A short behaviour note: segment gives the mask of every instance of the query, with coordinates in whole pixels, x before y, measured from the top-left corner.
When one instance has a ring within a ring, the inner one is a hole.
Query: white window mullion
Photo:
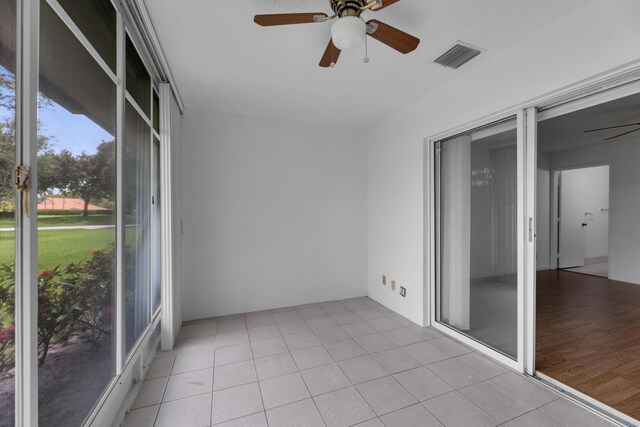
[[[39,0],[24,0],[18,2],[18,21],[16,87],[16,151],[19,164],[30,168],[30,184],[27,194],[19,193],[16,199],[16,280],[15,292],[16,316],[16,375],[15,379],[16,395],[16,426],[38,426],[38,371],[37,312],[38,300],[37,277],[37,115],[38,84],[39,80],[38,64],[39,60]],[[25,202],[29,210],[29,215],[21,208]]]
[[[525,284],[524,305],[523,309],[525,314],[524,324],[522,334],[525,338],[523,343],[524,349],[524,371],[530,375],[535,375],[536,309],[536,272],[537,268],[536,261],[536,238],[537,232],[536,203],[537,181],[537,112],[536,107],[526,109],[526,205],[529,239],[525,244],[526,267]]]
[[[124,233],[125,229],[124,216],[124,183],[123,179],[124,171],[124,141],[125,91],[126,65],[125,54],[125,33],[123,19],[118,13],[117,24],[117,77],[118,82],[117,93],[116,170],[116,228],[117,232],[116,239],[116,333],[116,376],[120,375],[124,370],[125,350],[124,278],[124,254],[125,246]]]
[[[517,115],[517,223],[517,277],[517,361],[518,371],[524,372],[525,366],[524,356],[525,354],[525,293],[526,259],[529,225],[526,208],[526,121],[524,110],[520,110]]]
[[[159,176],[160,180],[161,220],[161,305],[161,350],[173,350],[175,333],[174,328],[174,319],[176,307],[174,306],[173,260],[172,197],[172,168],[171,145],[171,111],[172,93],[170,85],[166,83],[161,83],[159,96],[160,100],[160,167]]]

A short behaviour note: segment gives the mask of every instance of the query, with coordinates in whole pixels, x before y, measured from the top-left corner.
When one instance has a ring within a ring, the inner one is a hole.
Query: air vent
[[[463,65],[481,53],[480,49],[458,42],[457,44],[435,60],[434,62],[444,66],[456,69]]]

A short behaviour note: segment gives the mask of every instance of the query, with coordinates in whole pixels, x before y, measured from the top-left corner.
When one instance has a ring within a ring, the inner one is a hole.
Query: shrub
[[[13,265],[0,265],[0,378],[13,366],[15,349],[14,304],[15,299],[14,294],[15,285],[14,278],[15,274]]]
[[[112,288],[115,266],[115,253],[113,249],[102,250],[94,249],[91,258],[84,263],[76,264],[70,264],[67,268],[68,281],[76,287],[76,299],[82,315],[78,319],[80,330],[84,339],[96,345],[105,333],[110,335],[113,315],[112,309],[114,305]]]
[[[94,345],[99,345],[100,339],[112,333],[112,289],[115,254],[113,249],[93,249],[90,259],[80,263],[72,263],[64,267],[58,266],[53,269],[46,269],[38,272],[38,327],[39,365],[45,363],[50,347],[53,343],[66,341],[73,336],[78,336]],[[5,372],[14,364],[14,307],[15,271],[13,265],[0,265],[0,372]]]

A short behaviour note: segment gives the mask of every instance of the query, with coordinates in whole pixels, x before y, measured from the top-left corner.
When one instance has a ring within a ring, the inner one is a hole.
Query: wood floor
[[[605,278],[563,271],[548,270],[538,272],[537,285],[537,370],[636,419],[640,419],[640,286],[609,280]]]

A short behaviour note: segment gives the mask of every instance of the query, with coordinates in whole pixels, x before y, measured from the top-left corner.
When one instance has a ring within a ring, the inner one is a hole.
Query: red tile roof
[[[45,210],[49,209],[54,210],[84,210],[84,202],[82,199],[76,198],[52,197],[47,198],[37,205],[37,210]],[[88,209],[91,210],[109,210],[95,205],[89,204]]]

